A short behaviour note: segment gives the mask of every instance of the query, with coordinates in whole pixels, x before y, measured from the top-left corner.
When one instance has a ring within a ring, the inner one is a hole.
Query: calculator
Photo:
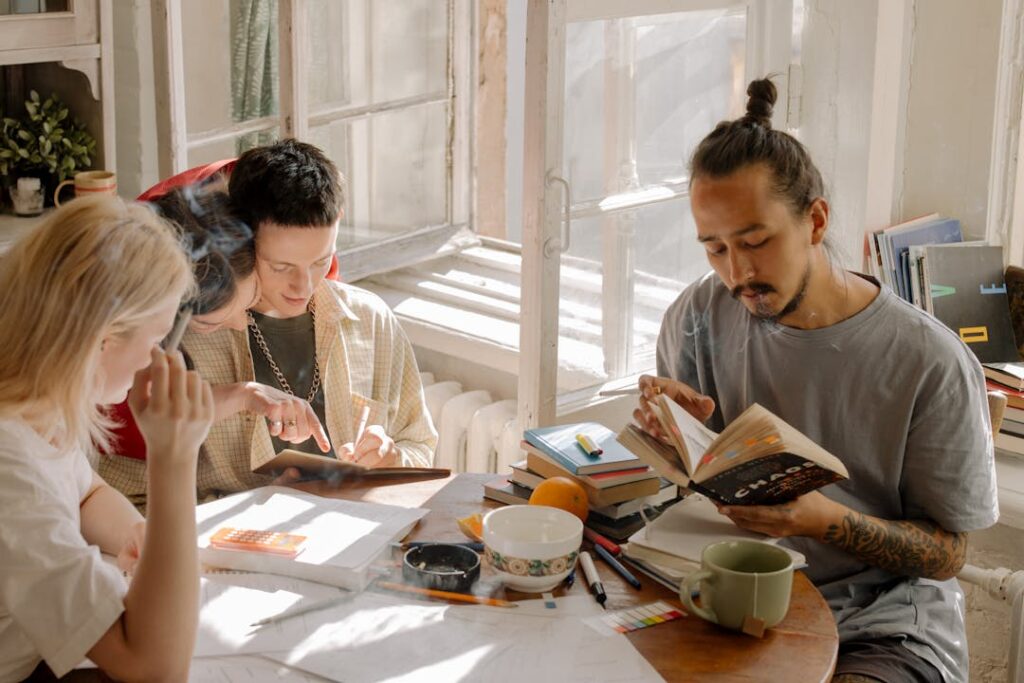
[[[288,557],[295,557],[302,549],[307,536],[281,532],[254,530],[229,527],[221,527],[210,539],[210,545],[217,548],[261,552]]]

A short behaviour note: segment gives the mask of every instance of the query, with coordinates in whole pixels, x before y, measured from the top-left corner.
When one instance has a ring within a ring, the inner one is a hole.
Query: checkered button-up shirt
[[[370,405],[368,424],[381,425],[397,445],[403,466],[431,466],[437,437],[424,401],[423,391],[412,347],[391,310],[374,294],[350,285],[323,280],[314,292],[316,353],[321,369],[327,434],[335,446],[354,441],[362,407]],[[214,424],[199,455],[197,485],[199,500],[267,485],[273,478],[252,472],[275,455],[266,419],[243,411]],[[222,330],[208,334],[187,333],[181,344],[202,376],[215,385],[254,381],[254,372],[247,331]],[[139,505],[145,500],[145,461],[117,456],[103,456],[98,467],[102,477]]]

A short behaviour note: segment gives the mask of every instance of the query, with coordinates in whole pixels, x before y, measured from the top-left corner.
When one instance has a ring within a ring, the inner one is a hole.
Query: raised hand
[[[210,385],[195,372],[187,370],[181,352],[167,353],[155,346],[151,352],[151,365],[136,373],[132,390],[129,395],[129,406],[145,440],[152,464],[174,464],[180,462],[194,465],[199,448],[206,437],[214,418],[214,401]]]

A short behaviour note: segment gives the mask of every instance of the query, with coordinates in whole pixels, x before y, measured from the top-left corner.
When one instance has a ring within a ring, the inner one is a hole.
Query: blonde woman
[[[0,681],[16,681],[49,668],[59,678],[87,657],[117,680],[185,680],[197,623],[198,579],[194,515],[197,452],[214,417],[211,389],[194,372],[187,372],[180,354],[162,352],[156,344],[169,333],[182,299],[193,288],[192,269],[172,229],[146,207],[112,198],[87,198],[68,203],[17,243],[0,263],[0,475]],[[149,516],[146,524],[125,498],[91,470],[85,455],[94,443],[106,444],[112,424],[101,407],[121,401],[132,387],[131,406],[149,450]],[[100,557],[101,552],[117,556],[123,568],[134,571],[128,588],[120,570]]]

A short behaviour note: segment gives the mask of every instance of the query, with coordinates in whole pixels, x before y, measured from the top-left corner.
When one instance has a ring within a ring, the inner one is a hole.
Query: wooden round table
[[[694,616],[690,616],[627,634],[629,640],[667,681],[749,682],[753,681],[826,682],[830,680],[837,656],[838,636],[831,611],[819,592],[802,572],[796,572],[790,607],[786,619],[759,639],[727,630]],[[299,489],[331,497],[428,508],[430,512],[410,534],[409,540],[465,541],[454,519],[501,506],[483,498],[483,485],[497,475],[461,474],[444,479],[366,479],[334,489],[323,482],[308,482],[296,485]],[[608,597],[607,608],[617,609],[664,600],[682,609],[678,595],[641,574],[642,590],[635,590],[603,562],[596,562]],[[585,581],[578,581],[569,589],[560,589],[555,595],[587,593]],[[497,596],[515,600],[527,595],[508,591]]]

